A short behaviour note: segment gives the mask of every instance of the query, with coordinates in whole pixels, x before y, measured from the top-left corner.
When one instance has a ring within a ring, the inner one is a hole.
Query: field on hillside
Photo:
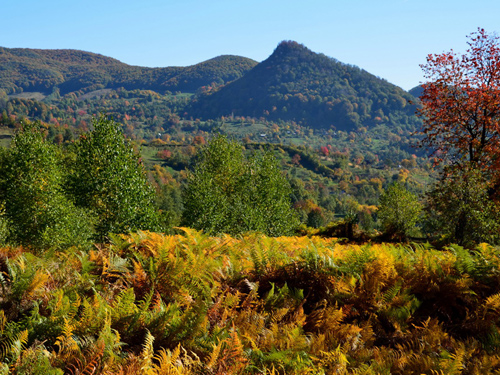
[[[255,233],[237,237],[210,237],[189,229],[180,229],[181,234],[169,236],[146,232],[114,237],[110,245],[96,245],[86,250],[73,248],[60,252],[51,251],[34,253],[26,249],[7,247],[0,249],[0,282],[2,289],[0,301],[0,373],[29,374],[422,374],[487,374],[500,372],[500,333],[499,329],[500,307],[500,249],[482,244],[473,253],[454,245],[440,252],[423,245],[382,244],[342,245],[335,239],[292,237],[270,238]]]
[[[0,127],[0,147],[5,147],[5,148],[9,147],[13,135],[13,131],[10,129],[2,127]]]

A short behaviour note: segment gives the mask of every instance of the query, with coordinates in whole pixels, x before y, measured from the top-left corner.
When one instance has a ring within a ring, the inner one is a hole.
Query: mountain
[[[415,98],[419,98],[422,94],[424,89],[423,89],[422,85],[419,85],[409,90],[409,93],[415,97]]]
[[[190,115],[204,119],[231,115],[261,117],[271,120],[289,120],[316,128],[324,128],[349,129],[380,124],[389,124],[413,130],[420,122],[414,115],[415,107],[409,103],[414,97],[400,88],[357,67],[345,64],[321,54],[315,53],[298,43],[291,41],[285,41],[280,43],[269,58],[257,65],[243,76],[212,93],[199,96],[188,111]]]
[[[37,91],[49,93],[57,87],[62,94],[75,91],[89,91],[98,89],[123,87],[127,89],[139,89],[161,91],[173,91],[194,92],[202,86],[216,86],[225,84],[240,77],[257,64],[254,60],[237,56],[226,55],[217,57],[192,66],[184,67],[150,68],[127,65],[115,59],[97,54],[76,50],[52,50],[9,48],[0,47],[0,88],[10,94],[26,91]]]
[[[291,41],[285,41],[280,43],[270,57],[261,63],[239,56],[221,56],[187,67],[148,68],[128,65],[112,58],[92,53],[75,50],[53,50],[0,48],[0,89],[9,94],[23,93],[26,98],[37,99],[36,94],[42,97],[54,92],[47,100],[60,107],[57,114],[39,110],[38,104],[19,100],[10,104],[15,108],[6,111],[8,115],[20,115],[36,118],[38,112],[46,112],[42,118],[46,121],[52,117],[64,118],[68,103],[58,103],[53,100],[61,94],[76,92],[79,99],[90,99],[94,93],[110,92],[102,89],[151,90],[161,94],[167,91],[174,92],[197,93],[176,99],[175,103],[167,96],[154,103],[155,109],[138,110],[132,114],[125,103],[130,97],[121,97],[106,107],[100,102],[92,103],[93,110],[114,113],[118,117],[136,116],[138,121],[143,122],[149,114],[166,118],[173,113],[183,118],[210,120],[233,115],[264,119],[272,122],[289,121],[316,129],[357,130],[368,127],[387,126],[395,133],[412,132],[420,126],[420,121],[415,115],[415,97],[398,87],[359,68],[311,51],[301,44]],[[156,124],[158,128],[166,128],[173,124]]]

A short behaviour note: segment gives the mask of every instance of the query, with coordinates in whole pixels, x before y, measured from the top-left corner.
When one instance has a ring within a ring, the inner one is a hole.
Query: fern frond
[[[22,352],[25,347],[27,343],[29,334],[27,329],[20,332],[16,335],[12,337],[7,337],[0,345],[0,358],[3,362],[6,358],[10,358],[10,362],[17,362],[21,356]]]
[[[73,336],[73,332],[75,331],[75,327],[69,322],[67,318],[64,318],[64,322],[61,335],[57,337],[54,346],[58,348],[57,355],[62,361],[64,361],[74,356],[81,351],[80,350],[78,343]],[[56,353],[53,354],[56,355]]]
[[[347,367],[349,363],[347,356],[347,350],[339,345],[335,350],[327,352],[321,352],[321,357],[319,361],[320,368],[328,371],[328,373],[347,374]]]
[[[219,343],[215,345],[214,346],[209,358],[209,360],[206,366],[209,370],[213,369],[215,366],[219,358],[222,347],[224,343],[223,341],[219,341]]]
[[[74,363],[69,366],[69,372],[74,375],[92,375],[100,373],[101,366],[101,362],[104,354],[105,347],[104,342],[100,341],[92,343],[81,360],[77,358]]]
[[[385,304],[390,303],[394,299],[401,289],[402,285],[401,283],[397,283],[391,287],[383,294],[382,299]]]
[[[244,348],[240,339],[233,325],[233,329],[231,333],[229,338],[225,340],[225,348],[219,357],[217,366],[219,370],[219,372],[224,371],[230,373],[238,373],[246,367],[248,359],[245,353]]]
[[[465,366],[465,362],[466,352],[463,347],[457,347],[454,354],[449,354],[442,358],[439,364],[440,364],[441,370],[444,374],[449,375],[457,375],[462,373]]]
[[[269,260],[269,251],[266,247],[262,246],[256,246],[251,248],[249,254],[251,259],[253,263],[256,274],[261,274],[265,272],[267,268]]]
[[[113,319],[117,320],[123,317],[130,316],[138,312],[138,308],[135,302],[135,294],[133,288],[129,288],[122,291],[117,295],[113,304],[112,313]]]
[[[486,300],[483,306],[483,317],[488,311],[492,311],[497,313],[500,312],[500,293],[497,293],[486,298]]]
[[[143,349],[141,353],[141,357],[143,365],[142,364],[142,369],[145,371],[149,371],[152,367],[152,361],[154,357],[154,350],[153,343],[155,339],[153,335],[151,334],[149,330],[146,330],[146,334],[143,345]]]
[[[5,327],[7,322],[7,318],[6,318],[4,310],[0,310],[0,334],[3,334],[4,332]]]
[[[134,288],[138,289],[142,289],[146,287],[148,283],[148,276],[144,269],[142,264],[136,260],[132,260],[133,268],[134,270],[132,275],[131,276],[132,281]]]

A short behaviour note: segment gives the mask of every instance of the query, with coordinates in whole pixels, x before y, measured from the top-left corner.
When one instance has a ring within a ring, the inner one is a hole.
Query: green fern
[[[4,337],[0,344],[0,361],[8,363],[13,364],[17,363],[20,359],[23,351],[26,347],[28,340],[29,333],[28,330],[23,330],[16,334],[12,334]]]
[[[249,255],[251,260],[253,264],[254,272],[258,275],[265,273],[267,269],[269,264],[270,252],[269,248],[263,246],[262,247],[260,243],[256,242],[255,245],[250,248]]]

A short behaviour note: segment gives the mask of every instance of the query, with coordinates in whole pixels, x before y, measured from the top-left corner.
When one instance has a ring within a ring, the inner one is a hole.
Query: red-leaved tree
[[[433,149],[437,161],[442,163],[444,172],[427,197],[427,214],[432,219],[428,222],[431,233],[464,246],[473,246],[480,242],[500,243],[500,139],[500,46],[498,37],[480,28],[469,36],[469,48],[463,56],[451,52],[427,56],[427,63],[422,66],[427,82],[423,86],[424,90],[421,96],[422,106],[419,113],[423,120],[422,139],[420,144]]]
[[[467,164],[486,172],[498,172],[500,167],[500,48],[498,36],[486,33],[484,29],[479,28],[477,32],[473,33],[469,36],[469,48],[463,56],[452,52],[428,55],[426,64],[421,65],[427,82],[423,86],[424,91],[421,97],[422,106],[419,113],[424,123],[420,145],[436,150],[437,161],[450,165],[459,166]]]

